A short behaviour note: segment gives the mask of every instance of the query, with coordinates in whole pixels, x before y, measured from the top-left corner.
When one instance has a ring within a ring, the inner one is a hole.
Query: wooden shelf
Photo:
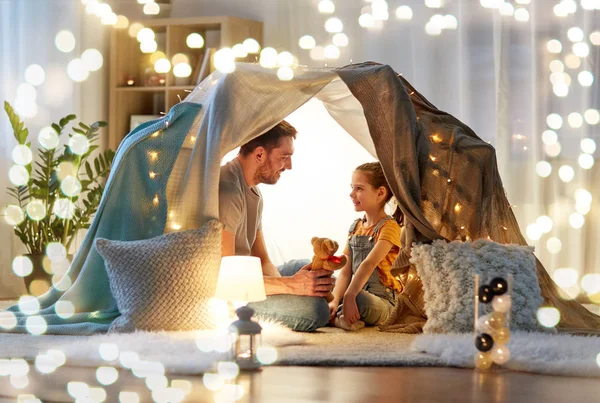
[[[164,91],[166,90],[166,86],[152,86],[146,87],[132,86],[128,86],[126,87],[117,87],[115,90],[118,92],[151,92]]]
[[[169,90],[192,90],[196,88],[196,86],[194,85],[189,85],[185,86],[170,86],[166,88]]]
[[[171,71],[161,76],[155,73],[150,59],[151,55],[142,53],[136,38],[129,37],[127,30],[113,30],[111,34],[109,118],[108,147],[115,150],[130,130],[130,120],[132,115],[157,115],[162,112],[167,112],[170,108],[188,95],[189,91],[195,89],[202,60],[207,56],[207,48],[216,49],[230,47],[251,37],[262,43],[263,23],[235,17],[206,17],[157,19],[138,21],[146,27],[151,28],[155,33],[159,51],[163,52],[170,61],[177,53],[184,53],[188,58],[193,72],[189,79],[177,79]],[[205,41],[204,47],[199,49],[190,49],[186,43],[187,36],[194,32],[201,34]],[[214,70],[212,52],[203,78]],[[163,78],[165,85],[139,85],[145,83],[156,83]],[[137,86],[126,86],[127,80],[134,80]]]

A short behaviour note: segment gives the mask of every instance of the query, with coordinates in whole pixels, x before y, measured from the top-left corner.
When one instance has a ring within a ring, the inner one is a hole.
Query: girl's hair
[[[377,162],[370,162],[359,165],[355,170],[366,174],[368,181],[370,185],[377,189],[383,186],[387,192],[385,203],[389,202],[393,195],[390,187],[385,177],[381,163]],[[403,224],[403,215],[401,210],[398,204],[393,214],[393,218],[400,224]]]

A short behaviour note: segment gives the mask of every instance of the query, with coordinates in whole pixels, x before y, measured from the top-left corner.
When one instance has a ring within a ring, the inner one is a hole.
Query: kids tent
[[[119,312],[111,292],[103,260],[92,245],[96,237],[127,241],[152,238],[167,232],[198,228],[210,219],[218,217],[218,188],[220,161],[225,154],[268,130],[314,97],[322,102],[331,118],[382,164],[387,179],[405,218],[403,248],[395,265],[396,273],[405,281],[405,290],[400,296],[399,308],[385,331],[417,332],[423,325],[423,294],[419,278],[408,263],[412,242],[428,242],[436,239],[457,240],[487,238],[500,243],[526,244],[505,194],[498,170],[494,148],[476,135],[468,126],[431,104],[389,66],[372,63],[355,64],[340,68],[317,69],[295,69],[293,81],[280,81],[275,70],[241,62],[231,74],[215,72],[204,81],[182,102],[174,107],[163,118],[143,124],[127,135],[118,149],[100,206],[91,226],[67,273],[74,284],[63,292],[54,288],[39,298],[42,315],[48,325],[47,334],[87,334],[106,331]],[[600,319],[577,302],[562,300],[557,287],[538,260],[537,272],[545,304],[558,308],[562,315],[558,329],[600,329]],[[76,314],[66,320],[55,313],[55,302],[65,299],[75,304]],[[18,317],[18,325],[11,331],[26,332],[25,317],[16,306],[9,309]],[[156,150],[158,157],[151,168],[146,154]],[[156,206],[152,202],[156,196],[162,201]]]

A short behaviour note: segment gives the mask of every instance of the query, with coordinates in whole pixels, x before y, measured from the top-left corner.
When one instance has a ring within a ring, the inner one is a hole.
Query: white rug
[[[40,354],[44,354],[50,349],[58,349],[66,355],[66,365],[86,367],[111,366],[126,368],[131,368],[131,354],[125,354],[124,357],[129,357],[129,361],[117,359],[107,361],[100,355],[100,347],[103,343],[116,345],[119,353],[128,352],[135,352],[142,362],[161,362],[166,372],[172,374],[199,374],[213,370],[216,362],[230,359],[227,353],[202,352],[198,346],[206,347],[209,341],[214,345],[224,334],[209,332],[137,332],[128,334],[106,334],[90,336],[64,336],[52,335],[36,336],[25,334],[0,334],[0,358],[22,358],[31,362]],[[279,348],[286,346],[306,343],[303,334],[294,332],[282,326],[271,323],[260,322],[263,327],[262,340],[264,344]]]
[[[263,343],[277,348],[277,359],[273,365],[344,366],[446,366],[472,368],[475,350],[472,335],[410,335],[380,332],[373,328],[366,328],[356,332],[348,332],[335,328],[324,328],[314,333],[296,333],[275,324],[264,324]],[[67,358],[66,365],[86,367],[111,366],[128,368],[131,364],[117,360],[106,361],[100,355],[99,348],[101,344],[109,343],[117,346],[120,352],[136,352],[142,361],[161,362],[168,374],[198,374],[213,370],[216,362],[229,359],[226,354],[201,352],[197,342],[198,337],[208,336],[205,332],[139,332],[131,334],[118,334],[87,336],[36,336],[17,334],[0,334],[0,358],[23,358],[32,362],[38,354],[44,354],[50,349],[58,349],[64,352]],[[553,335],[533,333],[514,333],[509,344],[512,357],[506,368],[514,370],[553,375],[600,377],[600,368],[596,358],[600,352],[600,337],[589,336]]]
[[[507,369],[551,375],[559,375],[593,377],[600,377],[600,337],[596,336],[552,335],[538,333],[516,332],[511,335],[511,339],[508,345],[511,355],[510,361],[504,365]],[[472,334],[450,334],[446,335],[420,335],[415,338],[411,347],[414,352],[421,352],[437,356],[442,365],[471,368],[475,367],[473,361],[475,353],[474,338]]]

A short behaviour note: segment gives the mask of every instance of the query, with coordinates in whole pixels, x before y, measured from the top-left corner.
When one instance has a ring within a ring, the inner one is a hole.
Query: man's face
[[[267,153],[266,159],[256,172],[256,178],[258,183],[271,184],[275,184],[280,179],[281,173],[287,169],[292,170],[292,156],[294,152],[293,141],[293,137],[286,136],[279,139],[278,146]]]

